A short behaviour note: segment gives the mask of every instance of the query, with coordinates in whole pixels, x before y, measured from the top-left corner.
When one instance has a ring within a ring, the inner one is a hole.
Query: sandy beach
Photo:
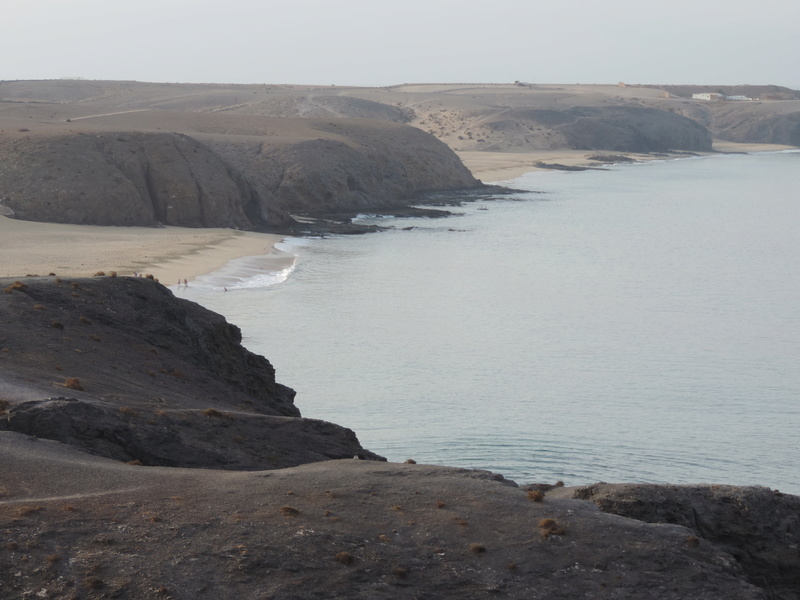
[[[109,227],[28,222],[0,216],[0,276],[21,277],[29,274],[46,275],[51,272],[61,276],[91,276],[100,271],[129,275],[136,273],[151,274],[165,285],[174,285],[180,280],[191,281],[198,276],[214,272],[233,259],[248,256],[263,256],[281,254],[273,248],[283,236],[219,228],[203,229],[168,227],[161,228]],[[498,152],[460,152],[459,156],[476,177],[487,183],[505,181],[539,169],[538,162],[577,166],[598,165],[588,157],[599,152],[560,150],[522,153]],[[714,147],[717,152],[755,152],[784,150],[786,146],[717,142]],[[653,156],[625,153],[636,160],[648,160]]]
[[[166,285],[176,284],[178,279],[190,281],[199,275],[212,272],[224,266],[228,261],[239,257],[268,255],[275,252],[273,247],[283,236],[226,229],[107,227],[28,222],[0,216],[0,276],[46,275],[52,273],[61,276],[91,276],[100,271],[107,272],[116,271],[119,275],[150,274]]]

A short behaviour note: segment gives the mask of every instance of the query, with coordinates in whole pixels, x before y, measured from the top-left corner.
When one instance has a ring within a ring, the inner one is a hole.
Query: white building
[[[692,99],[702,100],[707,101],[717,101],[725,99],[724,95],[717,93],[697,93],[692,95]]]

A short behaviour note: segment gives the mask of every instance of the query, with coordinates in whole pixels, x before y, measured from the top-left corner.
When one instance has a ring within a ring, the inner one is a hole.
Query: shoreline
[[[495,152],[461,151],[455,153],[472,172],[475,177],[486,183],[498,183],[519,177],[531,172],[549,171],[554,170],[540,166],[536,163],[558,164],[568,167],[601,167],[604,163],[600,161],[589,160],[591,156],[604,155],[627,156],[634,162],[646,162],[668,158],[677,159],[693,155],[689,153],[678,153],[648,154],[599,150],[591,151],[565,149],[561,150],[545,150],[533,152]],[[696,156],[713,156],[721,154],[737,153],[776,152],[786,150],[795,150],[799,148],[792,146],[769,144],[742,143],[714,140],[712,152],[696,152]]]
[[[0,214],[0,238],[3,242],[0,252],[0,277],[23,277],[28,274],[76,277],[89,277],[100,271],[131,275],[135,273],[148,273],[169,287],[184,279],[189,282],[222,269],[233,260],[249,257],[263,257],[270,271],[280,271],[291,266],[294,257],[274,247],[288,236],[220,228],[201,229],[172,227],[154,228],[130,227],[111,227],[46,223],[17,220]],[[605,154],[624,155],[636,161],[661,160],[665,156],[597,151],[567,150],[548,150],[528,153],[490,152],[458,152],[459,157],[477,178],[485,182],[503,182],[531,172],[549,170],[536,165],[541,162],[575,167],[602,166],[599,162],[588,160],[591,155]],[[717,141],[712,153],[697,153],[703,157],[725,153],[748,153],[792,150],[796,147],[767,144],[745,144]],[[674,159],[685,155],[675,154]]]
[[[67,277],[90,277],[101,271],[108,273],[114,271],[121,275],[150,274],[166,285],[173,285],[178,279],[190,281],[224,267],[230,260],[246,256],[267,256],[278,252],[273,247],[286,236],[219,228],[203,229],[168,227],[159,228],[115,227],[45,223],[17,220],[0,215],[0,239],[4,240],[0,259],[0,277],[23,277],[27,275],[47,275],[51,273]]]

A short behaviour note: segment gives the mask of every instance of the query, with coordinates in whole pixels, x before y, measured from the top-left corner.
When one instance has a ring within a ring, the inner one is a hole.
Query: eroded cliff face
[[[273,469],[333,458],[376,457],[361,447],[353,431],[327,422],[302,418],[294,402],[295,391],[277,382],[271,362],[243,348],[239,329],[220,316],[192,302],[175,298],[169,290],[148,278],[116,277],[69,279],[29,277],[17,283],[13,278],[0,281],[0,318],[3,333],[0,360],[0,428],[75,446],[99,456],[150,465],[236,469]]]
[[[183,134],[142,132],[62,133],[55,135],[18,132],[0,139],[0,201],[20,219],[64,223],[127,226],[229,227],[256,230],[289,230],[293,222],[289,212],[309,215],[354,214],[362,210],[405,207],[422,192],[476,187],[482,185],[466,169],[452,150],[432,136],[411,127],[388,122],[343,119],[329,122],[312,122],[319,138],[285,141],[256,135],[223,141],[210,137],[208,143]]]
[[[710,110],[713,115],[712,129],[719,138],[733,142],[777,144],[795,146],[800,146],[800,100],[767,103],[735,102],[721,103],[716,106],[712,106]]]
[[[642,153],[672,151],[710,151],[712,147],[711,137],[707,129],[693,120],[672,112],[636,106],[579,106],[566,109],[520,109],[509,111],[487,121],[485,127],[492,131],[486,149],[493,149],[492,138],[500,133],[502,145],[514,140],[520,149],[533,144],[542,137],[548,141],[539,145],[550,148],[565,147],[581,150],[604,150]]]
[[[118,133],[80,134],[72,135],[15,135],[0,139],[0,147],[4,160],[0,162],[0,197],[19,219],[65,223],[128,226],[172,225],[190,227],[229,227],[252,228],[265,224],[257,206],[257,196],[241,174],[232,169],[204,145],[185,135],[166,133]]]
[[[432,136],[415,128],[384,122],[367,122],[360,120],[315,121],[314,128],[320,132],[320,138],[256,152],[243,152],[239,147],[227,145],[223,151],[226,158],[244,171],[260,191],[265,205],[295,214],[312,215],[353,215],[359,212],[388,210],[405,206],[425,192],[475,188],[481,185],[449,147]]]

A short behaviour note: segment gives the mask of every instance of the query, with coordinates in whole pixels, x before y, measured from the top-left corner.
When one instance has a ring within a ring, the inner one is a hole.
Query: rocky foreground
[[[800,598],[800,498],[760,487],[601,484],[571,489],[551,483],[519,485],[487,472],[386,462],[361,447],[350,429],[300,417],[290,389],[276,382],[270,362],[243,349],[238,330],[219,316],[173,295],[154,280],[108,276],[89,279],[28,278],[0,280],[0,566],[0,598],[174,598],[178,599],[275,598],[706,598],[711,599]]]

